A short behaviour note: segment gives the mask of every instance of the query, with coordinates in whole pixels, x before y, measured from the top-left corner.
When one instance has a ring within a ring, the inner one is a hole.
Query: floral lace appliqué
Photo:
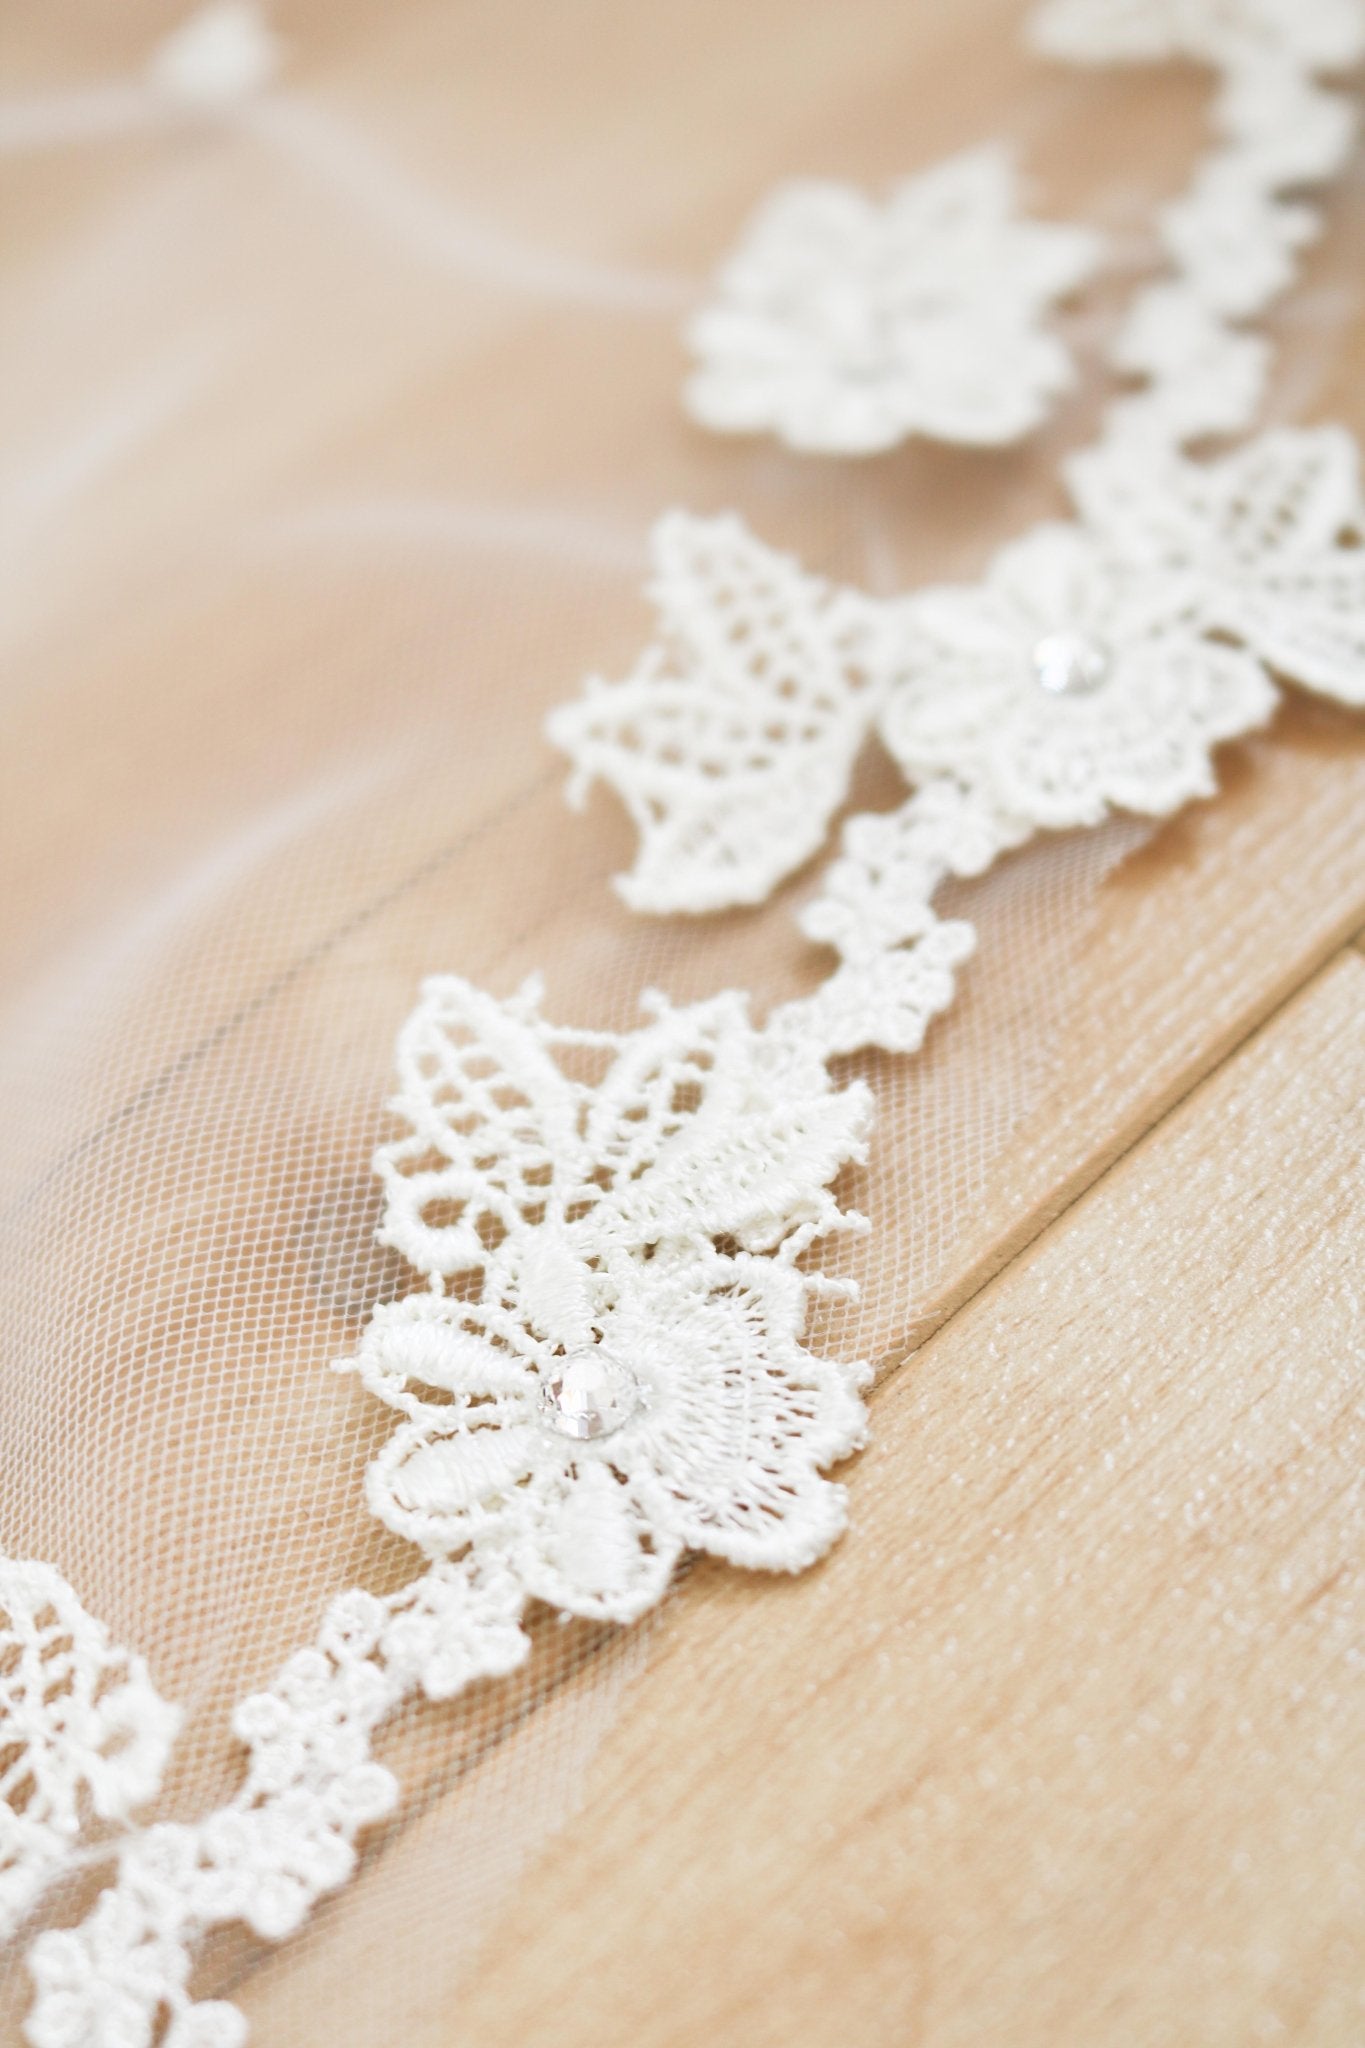
[[[159,1697],[140,1658],[111,1644],[104,1626],[86,1611],[63,1576],[46,1563],[0,1559],[0,1933],[8,1934],[80,1848],[82,1836],[98,1822],[124,1823],[158,1791],[181,1713]]]
[[[1187,579],[1208,625],[1234,637],[1279,675],[1351,706],[1365,706],[1365,518],[1356,444],[1342,429],[1267,432],[1223,460],[1198,465],[1169,452],[1124,443],[1089,452],[1072,462],[1068,478],[1082,518],[1114,556],[1170,580]]]
[[[816,1560],[844,1526],[844,1489],[822,1475],[862,1441],[864,1371],[817,1357],[800,1342],[813,1294],[848,1290],[805,1269],[802,1254],[829,1232],[864,1227],[829,1191],[841,1167],[863,1156],[871,1102],[864,1086],[834,1087],[815,1048],[754,1029],[737,995],[677,1010],[653,997],[643,1027],[623,1035],[558,1029],[542,1017],[534,984],[504,1004],[451,976],[431,980],[399,1040],[396,1110],[404,1129],[378,1156],[387,1197],[383,1234],[427,1277],[429,1290],[375,1312],[351,1369],[402,1419],[368,1474],[370,1505],[423,1554],[424,1571],[393,1596],[347,1591],[330,1605],[317,1636],[233,1717],[248,1763],[236,1796],[199,1822],[159,1824],[121,1847],[117,1875],[80,1927],[42,1933],[29,1954],[37,1995],[25,2032],[41,2048],[240,2048],[247,2024],[227,2001],[193,2001],[188,1989],[194,1946],[215,1927],[241,1920],[268,1941],[285,1938],[354,1871],[361,1831],[394,1809],[399,1787],[372,1753],[375,1729],[415,1691],[440,1700],[517,1668],[529,1648],[521,1617],[531,1599],[577,1614],[628,1622],[658,1600],[683,1549],[707,1551],[744,1566],[796,1571]]]
[[[1040,529],[1002,551],[982,585],[925,592],[907,605],[904,669],[884,708],[880,727],[887,745],[912,784],[947,775],[984,792],[992,808],[1041,830],[1097,824],[1114,808],[1161,816],[1214,789],[1213,747],[1267,721],[1278,698],[1273,685],[1251,655],[1207,637],[1183,577],[1120,567],[1078,529],[1058,525]]]
[[[687,335],[698,365],[685,390],[688,408],[703,425],[724,432],[772,431],[794,449],[865,455],[890,448],[912,433],[981,446],[1009,443],[1031,431],[1072,377],[1070,358],[1058,339],[1040,330],[1042,315],[1093,273],[1100,241],[1082,227],[1025,222],[1017,217],[1017,178],[1007,152],[984,147],[900,182],[881,205],[847,184],[809,180],[782,186],[766,201],[718,279],[716,299],[691,322]]]
[[[439,1289],[376,1312],[356,1364],[367,1386],[406,1418],[370,1473],[370,1503],[382,1520],[432,1555],[471,1554],[505,1563],[524,1592],[572,1613],[627,1621],[657,1601],[683,1549],[706,1550],[748,1567],[800,1570],[823,1552],[843,1524],[843,1492],[818,1474],[862,1439],[856,1373],[814,1357],[799,1342],[815,1280],[796,1261],[815,1238],[857,1221],[840,1214],[825,1184],[862,1146],[869,1104],[862,1088],[832,1090],[817,1052],[755,1033],[735,996],[678,1011],[656,1001],[653,1022],[626,1040],[555,1033],[539,1016],[534,988],[504,1007],[454,978],[431,981],[400,1042],[400,1112],[411,1132],[380,1155],[390,1199],[384,1233]],[[608,1063],[594,1085],[570,1077],[560,1061],[575,1046]]]
[[[581,805],[594,779],[603,779],[621,795],[641,836],[636,863],[615,885],[632,908],[649,912],[702,911],[758,901],[820,846],[877,707],[876,690],[887,671],[888,613],[873,601],[807,574],[790,558],[761,544],[733,515],[708,520],[675,513],[659,521],[653,534],[654,574],[649,593],[659,613],[657,635],[624,682],[590,679],[580,702],[556,709],[547,725],[549,737],[574,761],[569,800]]]
[[[398,1784],[374,1754],[375,1730],[414,1693],[440,1700],[513,1671],[527,1654],[526,1604],[627,1622],[659,1599],[684,1549],[781,1571],[811,1564],[842,1528],[846,1502],[829,1470],[861,1440],[863,1370],[818,1357],[804,1344],[817,1240],[860,1225],[831,1190],[867,1141],[868,1092],[831,1083],[826,1061],[868,1043],[912,1051],[949,999],[974,933],[933,909],[941,882],[980,873],[1039,829],[1098,823],[1115,807],[1160,815],[1213,788],[1213,749],[1269,717],[1281,677],[1356,705],[1365,702],[1365,551],[1355,450],[1340,432],[1265,434],[1235,455],[1193,464],[1178,449],[1253,423],[1271,350],[1241,325],[1283,288],[1317,223],[1301,189],[1341,166],[1354,132],[1350,104],[1315,80],[1365,53],[1361,0],[1047,0],[1034,29],[1043,47],[1083,62],[1193,55],[1216,66],[1215,147],[1156,223],[1169,274],[1139,290],[1110,355],[1140,386],[1108,407],[1100,446],[1071,467],[1079,524],[1041,528],[1002,553],[977,585],[880,603],[812,577],[729,518],[663,520],[654,538],[659,634],[633,672],[552,719],[580,798],[596,776],[621,792],[640,831],[640,856],[621,893],[641,910],[705,910],[761,900],[823,841],[865,737],[876,726],[913,788],[889,816],[854,818],[802,924],[838,961],[824,985],[754,1027],[737,995],[678,1009],[655,997],[635,1032],[568,1031],[545,1020],[534,984],[504,1004],[451,977],[429,983],[399,1045],[398,1136],[381,1150],[386,1237],[425,1278],[425,1290],[378,1311],[347,1362],[397,1419],[366,1480],[374,1513],[417,1548],[421,1571],[395,1594],[342,1593],[305,1646],[233,1716],[246,1765],[236,1794],[210,1815],[116,1836],[117,1874],[78,1927],[46,1930],[32,1946],[31,2048],[240,2048],[243,2015],[188,1992],[196,1944],[232,1920],[276,1941],[356,1869],[361,1831],[397,1806]],[[1020,223],[1007,160],[982,151],[903,184],[882,208],[839,186],[789,188],[760,217],[694,330],[696,415],[725,430],[769,429],[800,448],[873,452],[914,431],[988,444],[1027,432],[1070,371],[1039,319],[1094,263],[1088,233]],[[9,1818],[0,1849],[0,1913],[18,1919],[93,1819],[121,1824],[159,1785],[176,1717],[47,1566],[7,1567],[3,1720]],[[182,104],[222,105],[260,86],[273,63],[254,11],[231,0],[162,52],[157,83]]]

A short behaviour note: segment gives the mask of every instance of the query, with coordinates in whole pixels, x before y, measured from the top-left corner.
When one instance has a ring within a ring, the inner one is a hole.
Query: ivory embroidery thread
[[[1265,432],[1223,458],[1192,460],[1184,446],[1251,427],[1264,393],[1270,345],[1245,325],[1283,290],[1319,219],[1301,194],[1342,167],[1356,131],[1352,104],[1317,78],[1365,52],[1365,11],[1346,3],[1299,10],[1268,1],[1058,0],[1033,19],[1039,47],[1077,62],[1139,61],[1185,53],[1215,67],[1214,144],[1156,226],[1170,273],[1140,290],[1113,342],[1113,367],[1142,386],[1110,404],[1097,445],[1065,467],[1077,519],[1043,525],[1002,550],[979,584],[883,600],[823,587],[823,605],[862,607],[858,688],[832,689],[826,655],[806,641],[779,641],[726,569],[653,584],[661,632],[624,683],[592,681],[580,702],[552,713],[547,733],[574,763],[569,796],[580,805],[594,778],[616,790],[641,829],[640,853],[616,886],[635,909],[699,912],[760,900],[807,861],[846,797],[854,757],[874,729],[913,789],[901,812],[855,818],[801,925],[840,956],[823,990],[784,1013],[783,1026],[825,1033],[830,1051],[915,1049],[972,949],[969,931],[941,926],[932,899],[948,878],[974,876],[1037,833],[1098,825],[1115,810],[1159,818],[1215,791],[1215,749],[1268,723],[1285,680],[1356,706],[1365,700],[1365,518],[1356,448],[1342,429]],[[722,715],[765,731],[767,746],[720,753],[709,735]],[[705,655],[736,616],[756,662]],[[687,523],[674,512],[655,531],[660,561]],[[781,562],[787,588],[800,589],[800,565]],[[803,776],[806,755],[821,764],[818,786]],[[783,722],[781,708],[800,705],[805,719]]]
[[[622,1036],[557,1028],[544,1020],[535,983],[504,1004],[452,976],[432,979],[399,1038],[397,1113],[406,1129],[375,1161],[387,1191],[383,1235],[425,1278],[428,1288],[374,1314],[351,1370],[401,1419],[366,1482],[372,1512],[417,1547],[425,1571],[387,1600],[355,1589],[330,1604],[319,1634],[233,1717],[250,1762],[236,1797],[202,1821],[154,1825],[120,1851],[116,1876],[80,1927],[40,1934],[29,1959],[38,1995],[26,2026],[33,2048],[119,2048],[153,2041],[160,2015],[170,2015],[165,2048],[237,2048],[246,2022],[225,2000],[194,2001],[188,1986],[193,1950],[212,1929],[239,1919],[264,1939],[281,1940],[354,1871],[358,1834],[394,1809],[399,1786],[371,1752],[375,1730],[408,1697],[452,1698],[476,1679],[507,1676],[528,1653],[521,1617],[530,1600],[593,1619],[631,1622],[661,1598],[682,1550],[706,1551],[748,1568],[799,1572],[827,1550],[846,1520],[844,1489],[821,1474],[862,1443],[864,1370],[816,1357],[801,1342],[811,1298],[842,1289],[803,1268],[802,1255],[832,1232],[866,1228],[828,1192],[841,1167],[862,1158],[872,1105],[864,1084],[834,1087],[816,1047],[756,1031],[735,994],[678,1010],[652,997],[641,1029]],[[600,1069],[593,1083],[567,1071],[583,1055]]]
[[[1191,459],[1187,444],[1252,425],[1268,348],[1245,324],[1284,285],[1315,221],[1294,193],[1339,169],[1352,139],[1350,110],[1316,78],[1360,53],[1365,17],[1345,0],[1286,6],[1271,0],[1060,0],[1039,16],[1039,39],[1080,62],[1189,54],[1216,66],[1218,146],[1160,226],[1173,275],[1142,293],[1116,345],[1118,366],[1142,385],[1111,407],[1101,445],[1069,468],[1077,518],[1025,537],[973,588],[876,601],[834,588],[727,520],[671,519],[658,544],[661,638],[624,685],[602,684],[555,722],[580,775],[613,781],[638,816],[644,853],[623,892],[642,910],[700,910],[763,899],[824,837],[863,739],[879,729],[913,787],[899,812],[855,819],[803,923],[840,963],[821,989],[756,1025],[738,994],[677,1008],[658,997],[634,1033],[573,1032],[546,1022],[536,985],[501,1003],[453,976],[431,981],[399,1041],[401,1137],[380,1152],[386,1235],[424,1284],[376,1313],[349,1368],[397,1419],[366,1486],[375,1516],[415,1545],[423,1568],[395,1594],[343,1593],[274,1681],[236,1710],[247,1768],[235,1796],[200,1821],[158,1824],[121,1841],[113,1879],[79,1927],[45,1932],[32,1946],[32,2048],[174,2047],[236,2048],[247,2028],[234,2006],[190,1991],[197,1944],[230,1920],[281,1940],[354,1871],[362,1830],[393,1810],[399,1791],[372,1739],[399,1703],[510,1675],[525,1657],[527,1601],[624,1623],[648,1611],[685,1549],[760,1568],[803,1570],[838,1536],[847,1506],[830,1469],[862,1440],[864,1372],[806,1348],[806,1315],[822,1284],[805,1256],[833,1233],[863,1227],[831,1192],[841,1168],[861,1158],[872,1108],[863,1087],[833,1082],[826,1062],[868,1041],[909,1052],[947,1002],[974,935],[932,907],[940,881],[978,874],[1036,832],[1096,822],[1117,805],[1160,816],[1212,787],[1212,750],[1270,716],[1281,680],[1361,702],[1360,490],[1349,439],[1335,430],[1264,435],[1217,461]],[[957,684],[945,707],[930,686],[947,669]]]

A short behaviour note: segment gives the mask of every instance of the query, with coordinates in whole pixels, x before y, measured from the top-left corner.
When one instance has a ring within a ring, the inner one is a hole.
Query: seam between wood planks
[[[1251,1013],[1245,1030],[1207,1062],[1192,1070],[1186,1081],[1112,1153],[1097,1158],[1092,1171],[1080,1181],[1080,1171],[1056,1208],[1043,1207],[1036,1213],[1035,1226],[1010,1244],[1007,1254],[993,1263],[988,1254],[982,1265],[987,1267],[946,1307],[930,1332],[896,1359],[877,1368],[875,1388],[886,1385],[957,1319],[961,1312],[1003,1274],[1048,1231],[1065,1220],[1068,1214],[1192,1097],[1287,1011],[1309,986],[1345,960],[1355,961],[1365,950],[1365,926],[1307,968],[1298,980],[1259,1014]]]

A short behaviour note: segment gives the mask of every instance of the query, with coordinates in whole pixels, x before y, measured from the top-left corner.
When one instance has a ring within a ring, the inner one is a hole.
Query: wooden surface
[[[49,1035],[77,1021],[73,1072],[116,1061],[124,1101],[153,1101],[194,1023],[241,1102],[239,1144],[272,1161],[224,1220],[174,1317],[141,1310],[114,1398],[222,1418],[220,1377],[190,1371],[217,1295],[263,1265],[279,1293],[317,1294],[279,1220],[294,1163],[251,1079],[268,1055],[302,1100],[339,1232],[364,1228],[363,1165],[393,1026],[422,970],[451,965],[503,987],[541,967],[560,1010],[618,1003],[650,978],[686,993],[736,980],[774,997],[810,971],[780,910],[655,936],[612,902],[629,835],[609,803],[571,821],[536,733],[543,709],[639,643],[638,559],[657,508],[730,504],[834,574],[957,575],[1053,500],[1054,456],[1084,432],[1101,394],[1093,372],[1039,445],[999,459],[913,448],[874,464],[813,464],[707,440],[678,418],[677,310],[621,310],[602,280],[653,278],[685,299],[767,183],[800,169],[878,181],[996,132],[1018,140],[1042,208],[1131,225],[1184,176],[1199,134],[1199,88],[1185,77],[1073,78],[1025,60],[1013,3],[583,0],[563,8],[310,2],[280,9],[293,67],[274,109],[213,134],[147,132],[1,158],[11,306],[4,363],[0,978],[12,1091],[5,1175],[18,1192],[82,1155],[94,1094],[34,1085]],[[1263,738],[1225,756],[1222,796],[1171,824],[1104,885],[1051,1031],[1061,1051],[920,1298],[881,1288],[867,1343],[880,1364],[872,1447],[850,1472],[854,1529],[826,1566],[790,1584],[694,1569],[649,1635],[582,1762],[574,1814],[497,1891],[474,1944],[443,1923],[451,1856],[551,1745],[565,1749],[595,1683],[592,1651],[467,1775],[410,1816],[296,1947],[209,1958],[270,2048],[1201,2048],[1365,2042],[1365,1639],[1361,1609],[1365,998],[1365,727],[1298,704]],[[324,1540],[344,1577],[390,1561],[350,1500],[376,1425],[324,1364],[353,1338],[360,1302],[313,1315],[278,1459],[307,1480],[308,1513],[201,1474],[121,1548],[96,1540],[109,1501],[155,1489],[150,1463],[106,1477],[107,1438],[35,1444],[5,1500],[22,1542],[57,1554],[79,1520],[83,1583],[195,1700],[206,1770],[232,1781],[207,1643],[185,1639],[183,1588],[196,1543],[231,1593],[198,1629],[243,1643],[232,1683],[255,1682],[308,1628]],[[1282,336],[1277,410],[1365,425],[1359,274],[1365,184],[1341,192]],[[174,8],[61,3],[9,15],[0,99],[49,95],[136,63]],[[469,263],[471,218],[506,249],[572,261],[597,281],[572,305]],[[863,1198],[886,1246],[909,1240],[926,1197],[888,1139]],[[149,1270],[196,1218],[190,1169],[137,1224]],[[83,1521],[66,1478],[86,1454],[98,1479]],[[67,1248],[41,1242],[29,1259],[59,1293]],[[256,1003],[274,1036],[232,1039]]]
[[[877,1399],[877,1439],[855,1476],[856,1533],[816,1574],[762,1589],[707,1567],[690,1581],[593,1774],[591,1801],[532,1872],[455,1997],[420,1921],[368,1951],[365,1888],[338,1906],[330,1946],[297,1965],[286,1956],[247,1990],[265,2038],[297,1967],[319,2041],[344,2024],[346,1989],[335,1955],[369,1951],[393,1983],[393,2039],[416,2043],[785,2043],[1235,2044],[1265,2039],[1342,2045],[1360,2039],[1362,1900],[1360,1546],[1365,1428],[1358,1222],[1365,1141],[1365,962],[1349,951],[1328,965],[943,1329]],[[442,1852],[440,1815],[403,1848],[412,1882]]]

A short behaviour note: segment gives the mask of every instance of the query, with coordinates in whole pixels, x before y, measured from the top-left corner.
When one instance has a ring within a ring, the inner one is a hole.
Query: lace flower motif
[[[189,2048],[241,2048],[247,2037],[246,2017],[224,2000],[195,2001],[190,1990],[193,1949],[212,1929],[241,1920],[263,1939],[277,1942],[296,1931],[319,1897],[342,1886],[354,1872],[360,1831],[394,1809],[399,1785],[370,1752],[374,1729],[419,1686],[431,1698],[446,1698],[478,1678],[503,1676],[518,1666],[530,1646],[518,1623],[525,1597],[500,1565],[485,1571],[468,1561],[431,1564],[418,1580],[381,1600],[355,1588],[331,1602],[314,1643],[291,1656],[268,1689],[241,1700],[232,1722],[249,1755],[245,1777],[232,1799],[196,1822],[160,1823],[133,1836],[121,1849],[115,1882],[103,1891],[81,1926],[43,1931],[28,1957],[37,1995],[24,2032],[32,2048]]]
[[[1124,441],[1086,453],[1069,465],[1068,480],[1085,524],[1115,556],[1165,578],[1181,577],[1195,592],[1208,625],[1234,637],[1278,674],[1354,707],[1365,706],[1365,509],[1355,440],[1339,427],[1307,431],[1278,430],[1262,434],[1236,453],[1212,463],[1191,463],[1176,454]]]
[[[685,388],[688,408],[704,426],[727,432],[772,431],[792,448],[819,453],[868,454],[888,449],[912,433],[973,445],[1009,444],[1035,428],[1073,373],[1062,343],[1038,330],[1044,312],[1090,276],[1098,261],[1099,238],[1081,227],[1025,222],[1017,217],[1017,179],[1007,152],[989,147],[964,154],[896,185],[883,205],[845,184],[811,180],[783,185],[766,201],[719,277],[716,300],[693,319],[687,336],[699,366]]]
[[[1365,21],[1355,0],[1047,0],[1033,17],[1029,31],[1039,49],[1069,61],[1102,64],[1127,61],[1153,61],[1177,55],[1221,63],[1274,56],[1308,71],[1345,69],[1365,53]]]
[[[909,601],[903,675],[887,701],[881,727],[888,746],[912,784],[949,775],[985,798],[1008,820],[1054,829],[1099,824],[1112,807],[1161,816],[1215,789],[1210,753],[1216,744],[1265,723],[1278,696],[1260,664],[1246,652],[1206,638],[1190,584],[1179,575],[1127,571],[1079,529],[1047,525],[1001,552],[983,585],[931,591]]]
[[[869,1100],[862,1086],[833,1090],[816,1049],[755,1033],[736,995],[676,1011],[652,998],[652,1021],[628,1037],[558,1032],[539,1017],[534,985],[504,1006],[455,978],[430,981],[400,1043],[400,1111],[411,1131],[380,1154],[389,1197],[383,1236],[433,1279],[435,1290],[376,1311],[355,1363],[366,1385],[405,1419],[369,1472],[369,1500],[379,1518],[433,1556],[506,1568],[523,1592],[572,1613],[627,1622],[658,1600],[683,1549],[707,1551],[745,1566],[799,1571],[825,1551],[844,1523],[844,1491],[819,1475],[862,1441],[861,1373],[812,1356],[799,1342],[815,1280],[796,1261],[818,1236],[858,1224],[826,1189],[843,1162],[862,1156]],[[568,1071],[587,1054],[605,1066],[595,1086]]]
[[[89,1817],[125,1824],[159,1790],[181,1713],[158,1696],[142,1658],[111,1643],[103,1625],[82,1606],[73,1589],[53,1566],[35,1561],[0,1559],[0,1894],[0,1934],[8,1934],[76,1854]]]
[[[705,519],[674,512],[657,522],[652,539],[655,574],[648,591],[658,611],[658,636],[621,683],[590,678],[581,701],[555,709],[546,725],[549,738],[574,762],[568,800],[580,807],[596,778],[609,782],[625,803],[641,837],[634,868],[615,883],[630,907],[648,912],[703,911],[763,901],[775,885],[820,847],[877,707],[877,688],[887,668],[887,609],[853,590],[836,589],[757,540],[734,515]]]

